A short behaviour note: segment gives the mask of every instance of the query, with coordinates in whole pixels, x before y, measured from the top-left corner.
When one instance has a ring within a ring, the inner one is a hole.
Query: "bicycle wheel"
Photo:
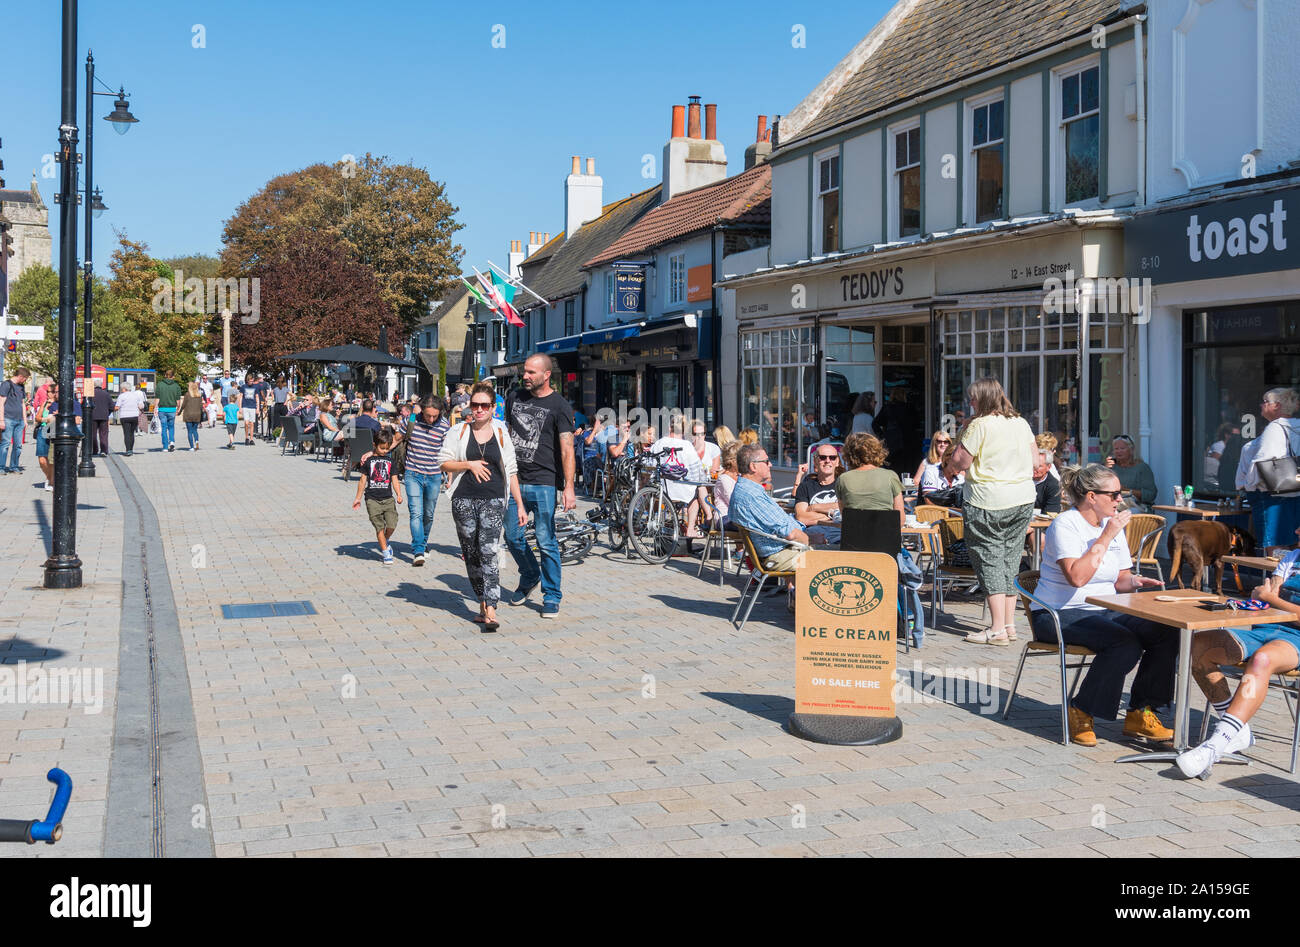
[[[626,545],[626,522],[627,504],[629,492],[615,492],[613,498],[606,505],[607,513],[606,517],[607,537],[608,543],[614,553],[623,551]]]
[[[559,545],[562,562],[568,563],[581,561],[594,545],[595,529],[587,526],[578,525],[561,533],[557,533],[557,540]]]
[[[637,553],[646,561],[653,564],[661,564],[667,561],[676,549],[680,533],[677,513],[671,502],[662,490],[656,487],[647,487],[637,492],[630,503],[627,518],[628,537]]]

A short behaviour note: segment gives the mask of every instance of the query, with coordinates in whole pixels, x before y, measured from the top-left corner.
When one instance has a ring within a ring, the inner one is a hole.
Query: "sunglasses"
[[[1133,438],[1126,434],[1121,434],[1114,437],[1113,440],[1119,440],[1124,441],[1130,444],[1134,443]]]
[[[834,461],[838,460],[838,454],[833,454],[827,455],[817,454],[816,459],[820,461]]]
[[[489,402],[471,402],[470,404],[471,408],[478,410],[488,410],[492,408],[493,404]]]
[[[1091,491],[1098,496],[1108,496],[1113,500],[1118,502],[1121,498],[1123,490],[1117,490],[1115,491]]]

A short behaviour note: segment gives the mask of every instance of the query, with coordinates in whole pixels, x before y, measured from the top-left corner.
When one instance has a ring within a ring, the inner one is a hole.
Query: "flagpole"
[[[538,294],[530,288],[520,279],[510,277],[508,273],[503,270],[490,260],[487,260],[489,267],[501,275],[510,285],[514,286],[518,289],[522,289],[544,304],[550,306],[550,302]]]

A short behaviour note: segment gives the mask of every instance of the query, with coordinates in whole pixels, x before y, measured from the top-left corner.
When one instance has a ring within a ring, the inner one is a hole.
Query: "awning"
[[[587,332],[581,335],[580,340],[583,345],[608,343],[634,337],[640,334],[644,323],[632,323],[615,327]]]
[[[648,322],[642,324],[640,335],[648,335],[653,333],[674,330],[686,327],[694,328],[696,319],[695,313],[682,314]]]
[[[581,335],[573,335],[541,342],[537,346],[537,352],[546,353],[576,351],[579,344],[585,337]]]

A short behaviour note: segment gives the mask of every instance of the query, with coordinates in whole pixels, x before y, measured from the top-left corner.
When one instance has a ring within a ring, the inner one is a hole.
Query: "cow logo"
[[[881,603],[883,596],[883,588],[879,580],[867,570],[846,566],[838,566],[823,570],[814,576],[810,584],[809,593],[814,602],[823,610],[841,617],[854,617],[868,613]]]

